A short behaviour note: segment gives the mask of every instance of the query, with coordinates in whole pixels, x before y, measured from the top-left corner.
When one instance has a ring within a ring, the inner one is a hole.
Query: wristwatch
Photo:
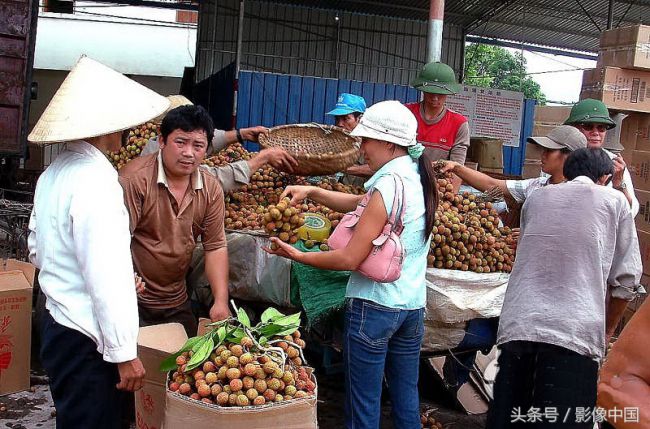
[[[614,189],[616,189],[620,191],[625,191],[627,187],[626,183],[623,181],[622,181],[620,186],[619,186]]]

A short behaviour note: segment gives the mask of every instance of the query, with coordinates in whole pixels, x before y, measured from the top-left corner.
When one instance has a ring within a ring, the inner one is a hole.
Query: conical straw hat
[[[42,144],[57,143],[85,139],[118,132],[146,122],[159,115],[167,109],[170,104],[169,100],[136,82],[92,59],[82,56],[61,85],[27,139],[32,142]]]
[[[189,99],[182,95],[170,95],[166,97],[170,102],[169,107],[160,115],[153,120],[155,122],[161,122],[165,115],[170,111],[178,107],[188,105],[194,105]]]

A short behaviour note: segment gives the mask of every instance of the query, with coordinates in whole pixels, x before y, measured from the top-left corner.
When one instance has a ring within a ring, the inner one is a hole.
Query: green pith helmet
[[[436,94],[447,95],[458,93],[461,89],[461,85],[457,83],[454,71],[451,67],[446,64],[439,62],[429,62],[420,71],[418,75],[410,85],[420,91]]]
[[[563,123],[566,125],[576,125],[582,123],[595,123],[606,124],[609,129],[614,128],[616,125],[614,121],[610,118],[608,109],[603,102],[595,99],[584,99],[575,104],[571,110],[569,118]]]

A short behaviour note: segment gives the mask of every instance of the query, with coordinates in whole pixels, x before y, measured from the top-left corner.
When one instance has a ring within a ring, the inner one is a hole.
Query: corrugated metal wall
[[[243,40],[242,70],[261,71],[297,75],[333,78],[396,84],[407,84],[425,62],[427,25],[426,21],[416,21],[309,8],[276,4],[270,2],[246,1]],[[239,0],[201,2],[197,43],[196,82],[200,82],[235,61],[239,10]],[[458,71],[462,70],[464,59],[464,37],[461,27],[445,25],[443,35],[442,59]]]
[[[394,99],[403,102],[417,101],[419,96],[418,91],[406,85],[379,84],[343,79],[329,79],[254,72],[241,72],[240,76],[237,109],[237,128],[261,125],[272,127],[278,125],[313,122],[333,124],[333,117],[324,114],[335,105],[339,92],[347,92],[362,95],[369,105],[383,100]],[[503,147],[504,174],[520,175],[525,155],[526,139],[532,132],[535,100],[525,100],[522,115],[522,129],[519,147]],[[246,146],[248,150],[258,151],[259,145],[247,141]]]

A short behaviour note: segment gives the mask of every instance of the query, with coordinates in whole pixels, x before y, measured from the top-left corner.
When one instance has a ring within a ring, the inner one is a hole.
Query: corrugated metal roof
[[[585,52],[597,52],[600,32],[607,27],[608,2],[604,0],[447,0],[445,7],[445,22],[462,26],[467,34],[483,37],[500,39]],[[414,20],[428,20],[429,0],[394,0],[390,1],[376,0],[328,0],[316,2],[307,0],[283,0],[284,3],[367,14],[388,16]],[[615,0],[613,26],[625,26],[643,23],[650,23],[650,0]]]

